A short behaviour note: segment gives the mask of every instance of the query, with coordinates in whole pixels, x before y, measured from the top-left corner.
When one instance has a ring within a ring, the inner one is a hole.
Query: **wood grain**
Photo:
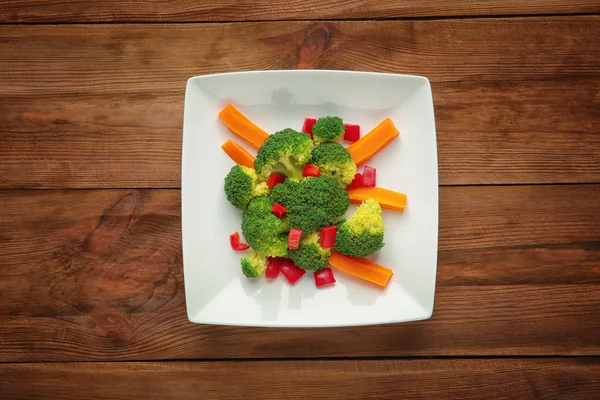
[[[597,112],[600,107],[600,42],[600,20],[599,16],[468,20],[339,22],[326,23],[290,22],[185,25],[85,25],[0,27],[0,188],[94,188],[98,187],[179,188],[184,84],[190,76],[224,71],[302,68],[347,69],[418,74],[430,77],[434,94],[441,184],[580,183],[600,182],[600,120]]]
[[[0,191],[0,219],[3,223],[0,246],[0,361],[143,360],[147,359],[366,356],[495,355],[563,355],[600,354],[600,313],[600,185],[562,185],[503,187],[446,187],[440,191],[440,250],[435,312],[433,318],[423,322],[383,326],[319,330],[243,328],[193,325],[186,320],[181,259],[179,190],[142,190]]]
[[[77,398],[82,400],[103,398],[136,399],[181,399],[198,398],[259,399],[281,399],[282,393],[289,399],[321,398],[334,399],[387,399],[391,398],[414,399],[479,399],[483,398],[506,399],[596,399],[600,386],[600,360],[596,358],[584,359],[498,359],[446,360],[360,361],[337,361],[200,362],[76,363],[22,364],[0,364],[0,393],[4,398],[19,399],[43,398],[64,399]]]
[[[600,285],[440,286],[436,292],[436,304],[433,317],[426,321],[390,325],[344,328],[304,329],[269,329],[204,325],[194,325],[187,320],[181,280],[177,281],[178,290],[173,294],[161,287],[145,295],[138,293],[108,291],[86,277],[76,277],[85,283],[79,298],[68,300],[62,305],[28,305],[10,315],[0,315],[0,362],[82,361],[273,358],[351,357],[458,356],[600,355],[599,329]],[[40,302],[32,296],[20,302]],[[92,287],[101,294],[92,297]],[[93,304],[87,311],[83,306]],[[7,298],[3,303],[16,300]]]
[[[382,1],[372,0],[360,1],[356,0],[346,1],[337,0],[324,2],[315,0],[307,1],[294,0],[281,3],[264,0],[250,1],[221,0],[216,2],[160,1],[156,0],[136,1],[103,0],[91,3],[83,0],[72,0],[68,2],[53,0],[41,2],[33,0],[13,0],[0,3],[0,22],[9,23],[70,22],[184,22],[276,20],[353,19],[422,17],[513,15],[526,14],[539,15],[557,13],[587,13],[600,12],[600,3],[596,0],[572,0],[568,1],[550,0],[542,0],[535,2],[524,2],[517,0],[506,0],[501,2],[490,0],[446,0],[440,1],[428,0]]]

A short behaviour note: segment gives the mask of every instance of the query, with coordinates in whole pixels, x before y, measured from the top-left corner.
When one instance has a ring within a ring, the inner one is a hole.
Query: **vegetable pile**
[[[264,274],[269,279],[276,279],[280,273],[293,285],[309,271],[313,273],[316,286],[320,288],[336,282],[331,266],[337,270],[385,288],[394,272],[365,258],[379,251],[384,245],[384,224],[382,209],[403,211],[406,204],[406,195],[376,186],[376,169],[366,165],[361,173],[356,170],[400,134],[390,119],[386,119],[365,136],[360,138],[360,126],[346,123],[339,117],[306,118],[301,132],[288,128],[270,135],[253,123],[232,105],[228,104],[219,114],[222,121],[234,132],[258,149],[256,159],[240,145],[229,139],[222,147],[235,163],[225,178],[224,189],[227,200],[242,212],[241,231],[247,243],[240,242],[239,231],[230,236],[231,248],[236,251],[251,250],[241,261],[241,271],[249,278],[257,278]],[[361,204],[351,216],[344,218],[350,203]],[[336,141],[342,138],[352,144],[347,148]]]

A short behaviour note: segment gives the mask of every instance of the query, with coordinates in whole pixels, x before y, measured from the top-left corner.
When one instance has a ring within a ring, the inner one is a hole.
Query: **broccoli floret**
[[[276,185],[273,189],[270,197],[273,202],[280,204],[285,207],[288,212],[289,217],[289,211],[288,206],[294,203],[300,188],[302,181],[298,181],[290,179],[286,179],[283,183]]]
[[[254,164],[257,174],[265,179],[270,173],[275,172],[284,175],[289,178],[294,178],[298,179],[302,178],[302,171],[305,165],[310,160],[310,153],[313,146],[310,136],[289,128],[278,132],[268,137],[258,151]]]
[[[259,196],[250,201],[247,208],[244,212],[242,218],[242,231],[245,238],[248,243],[253,249],[271,256],[282,256],[287,254],[287,237],[286,235],[287,227],[282,220],[275,216],[271,211],[273,204],[268,196]]]
[[[338,117],[334,116],[328,116],[319,118],[313,127],[312,134],[316,145],[320,145],[322,143],[335,141],[343,135],[345,131],[345,127],[342,119]]]
[[[384,222],[380,205],[375,199],[367,199],[362,203],[354,214],[346,221],[338,226],[338,230],[334,247],[339,253],[355,257],[366,257],[376,252],[384,246]]]
[[[271,196],[271,200],[284,206],[287,210],[288,222],[290,227],[301,229],[306,234],[330,225],[334,224],[338,218],[346,212],[349,206],[349,200],[348,195],[344,189],[340,187],[336,180],[328,176],[308,177],[300,183],[288,180],[274,187]]]
[[[331,249],[325,249],[320,246],[320,236],[318,232],[312,232],[302,239],[299,245],[298,249],[292,250],[289,251],[289,255],[296,266],[305,270],[314,271],[320,270],[328,266]]]
[[[234,165],[228,174],[225,179],[224,188],[226,196],[232,205],[242,210],[246,208],[250,200],[258,196],[268,195],[269,189],[265,182],[260,182],[254,169],[239,165]]]
[[[266,270],[267,264],[266,256],[261,253],[256,251],[252,251],[245,257],[241,259],[241,263],[242,271],[244,275],[250,278],[255,278],[259,277]]]
[[[356,173],[356,166],[349,152],[339,143],[325,143],[316,147],[312,151],[311,163],[319,167],[322,175],[329,176],[337,180],[340,185],[345,187],[352,182]]]

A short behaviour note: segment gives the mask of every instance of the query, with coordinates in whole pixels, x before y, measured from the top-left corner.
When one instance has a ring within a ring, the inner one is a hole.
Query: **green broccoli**
[[[283,256],[287,254],[287,227],[284,221],[275,216],[271,211],[273,204],[268,196],[259,196],[250,201],[247,208],[244,212],[242,218],[242,232],[247,242],[253,249],[271,256]]]
[[[349,206],[349,200],[348,195],[335,179],[327,176],[305,178],[301,183],[288,180],[272,189],[271,200],[286,207],[289,226],[300,229],[307,234],[311,232],[333,224],[346,212]]]
[[[380,204],[374,199],[368,199],[363,202],[352,216],[338,227],[334,248],[340,253],[346,255],[356,257],[366,257],[376,252],[384,246],[384,223]]]
[[[291,179],[286,179],[283,183],[276,185],[272,190],[270,198],[275,203],[281,204],[283,206],[288,210],[287,216],[289,216],[289,210],[288,206],[295,202],[295,199],[299,191],[303,181],[298,181]]]
[[[244,275],[250,278],[255,278],[260,277],[267,267],[267,260],[265,255],[261,253],[256,251],[252,251],[245,257],[241,259],[241,263],[242,271]]]
[[[234,165],[228,174],[225,179],[224,188],[226,196],[230,203],[243,211],[247,206],[250,200],[258,196],[268,195],[269,189],[265,182],[260,182],[254,169],[239,165]]]
[[[334,116],[329,116],[325,117],[322,117],[317,120],[312,129],[313,139],[316,145],[319,145],[326,142],[331,142],[336,140],[342,136],[345,131],[345,127],[342,119],[338,117]]]
[[[339,143],[325,143],[316,147],[312,151],[311,163],[320,168],[322,175],[330,176],[338,181],[341,186],[346,187],[353,181],[356,173],[356,166],[349,152]]]
[[[278,132],[268,137],[258,151],[254,165],[257,173],[260,177],[265,178],[272,172],[278,173],[284,175],[289,178],[294,178],[298,179],[302,178],[302,171],[305,165],[310,160],[310,153],[313,146],[310,136],[289,128]]]
[[[320,246],[320,236],[318,232],[312,232],[302,239],[298,248],[294,250],[289,250],[289,255],[296,266],[305,270],[314,271],[320,270],[328,266],[331,249],[325,249]]]

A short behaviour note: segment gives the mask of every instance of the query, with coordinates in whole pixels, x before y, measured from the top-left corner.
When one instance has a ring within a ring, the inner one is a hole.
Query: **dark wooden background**
[[[280,398],[598,399],[600,395],[600,0],[446,0],[220,1],[9,0],[0,2],[0,399],[75,398],[163,399],[168,398]],[[432,81],[438,138],[440,189],[439,265],[434,315],[430,320],[406,324],[334,329],[265,329],[193,325],[186,319],[181,255],[180,172],[184,85],[189,76],[230,71],[299,68],[357,70],[425,75]]]

